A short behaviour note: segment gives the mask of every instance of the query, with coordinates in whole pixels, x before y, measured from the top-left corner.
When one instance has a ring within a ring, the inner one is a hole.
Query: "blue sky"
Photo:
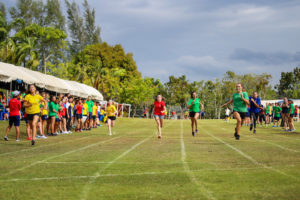
[[[89,5],[96,9],[96,21],[102,28],[101,38],[112,45],[121,43],[127,52],[132,52],[139,69],[143,75],[161,79],[165,83],[170,75],[178,76],[185,74],[190,81],[210,80],[221,78],[226,71],[230,70],[239,74],[248,73],[270,73],[273,77],[272,84],[278,83],[281,71],[290,71],[300,64],[300,1],[292,0],[253,0],[249,1],[237,0],[187,0],[183,1],[177,0],[89,0]],[[81,4],[82,0],[75,0]]]

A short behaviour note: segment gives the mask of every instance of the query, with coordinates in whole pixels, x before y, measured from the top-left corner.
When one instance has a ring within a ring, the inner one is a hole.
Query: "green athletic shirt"
[[[241,112],[245,113],[248,112],[247,105],[242,99],[239,93],[234,93],[232,98],[233,100],[233,111]],[[242,94],[244,98],[244,99],[249,100],[248,93],[246,92],[242,92]]]
[[[290,104],[289,106],[289,110],[288,110],[290,114],[294,114],[295,110],[295,108],[293,104]],[[291,112],[290,113],[290,111],[291,111]]]
[[[56,116],[56,114],[57,113],[53,112],[53,108],[55,111],[55,103],[51,101],[48,108],[49,108],[49,116],[52,117]]]
[[[281,107],[277,106],[274,106],[273,110],[275,118],[276,117],[280,117],[280,111],[282,111]]]
[[[188,105],[191,105],[194,100],[194,103],[193,104],[190,108],[189,111],[192,112],[200,112],[200,110],[199,106],[200,102],[199,98],[197,98],[196,97],[195,102],[194,99],[191,98],[188,103]]]
[[[266,108],[266,114],[269,114],[269,105],[267,105]]]
[[[59,104],[55,104],[55,111],[57,111],[58,113],[59,109]],[[58,118],[59,117],[57,112],[56,114],[56,118]]]
[[[94,107],[93,101],[86,101],[86,103],[88,106],[88,112],[92,112],[93,105]]]

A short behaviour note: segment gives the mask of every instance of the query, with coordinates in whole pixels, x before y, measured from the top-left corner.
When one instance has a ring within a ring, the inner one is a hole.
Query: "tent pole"
[[[130,118],[131,106],[130,104],[129,109],[128,119],[129,118]]]
[[[121,112],[121,116],[123,119],[123,105],[122,103]]]

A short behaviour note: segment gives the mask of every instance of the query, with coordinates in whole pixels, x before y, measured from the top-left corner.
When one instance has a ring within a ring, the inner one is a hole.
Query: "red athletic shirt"
[[[77,112],[76,113],[78,114],[82,114],[83,106],[82,104],[78,104],[77,107]]]
[[[65,116],[66,112],[65,113],[65,108],[66,107],[62,106],[61,105],[59,113],[61,118],[61,116]]]
[[[18,100],[14,98],[12,98],[9,102],[9,110],[10,108],[9,116],[19,116],[20,114],[21,106],[21,102]]]
[[[154,104],[154,115],[162,115],[160,116],[165,115],[164,111],[162,114],[162,112],[164,109],[165,104],[162,100],[161,102],[155,101]]]

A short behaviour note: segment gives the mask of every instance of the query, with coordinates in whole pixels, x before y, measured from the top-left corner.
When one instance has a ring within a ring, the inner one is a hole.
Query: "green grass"
[[[233,139],[234,121],[229,123],[219,120],[209,120],[199,121],[199,134],[192,138],[189,120],[166,120],[162,141],[156,138],[156,129],[154,120],[136,119],[118,119],[114,128],[115,136],[107,136],[107,127],[100,127],[87,133],[76,133],[55,137],[50,137],[46,140],[38,140],[36,146],[31,146],[29,141],[25,141],[25,130],[23,125],[21,131],[22,137],[19,143],[15,142],[15,135],[14,130],[11,131],[8,142],[1,140],[0,145],[0,199],[6,200],[13,199],[77,199],[126,199],[130,200],[135,199],[181,199],[209,199],[240,200],[245,199],[292,200],[300,200],[300,132],[294,133],[287,133],[278,128],[265,127],[256,129],[258,133],[254,135],[249,132],[248,127],[243,127],[240,142]],[[0,122],[0,129],[3,134],[8,122]],[[300,123],[296,124],[296,128],[300,131]]]

